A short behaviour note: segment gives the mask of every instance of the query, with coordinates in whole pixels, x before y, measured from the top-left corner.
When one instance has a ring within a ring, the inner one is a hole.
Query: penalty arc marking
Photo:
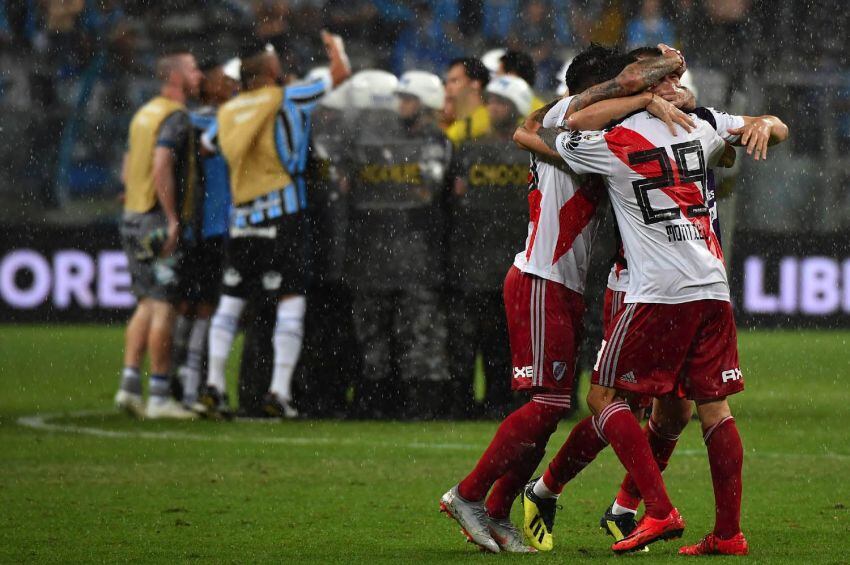
[[[114,415],[118,412],[100,410],[102,411],[80,411],[68,413],[39,414],[20,417],[15,421],[20,426],[39,431],[82,435],[110,439],[135,439],[181,441],[272,444],[313,447],[320,446],[356,446],[389,449],[477,451],[482,450],[482,444],[434,442],[383,442],[352,438],[326,438],[237,436],[222,434],[208,435],[184,432],[133,430],[112,430],[91,426],[55,423],[54,420],[61,418],[82,418]],[[779,459],[784,458],[827,459],[843,461],[850,461],[850,455],[830,452],[806,454],[802,453],[786,453],[762,451],[747,451],[745,457]],[[682,449],[675,452],[678,456],[705,456],[705,451],[697,449]],[[236,419],[241,422],[261,421],[268,422],[268,420]]]

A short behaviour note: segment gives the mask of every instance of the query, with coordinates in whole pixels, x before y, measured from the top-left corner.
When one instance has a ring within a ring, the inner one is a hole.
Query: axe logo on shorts
[[[552,370],[554,379],[557,382],[561,381],[565,374],[567,366],[567,363],[562,361],[554,361]]]
[[[730,381],[738,381],[742,379],[742,371],[738,368],[727,370],[721,373],[722,382],[726,383]]]
[[[532,366],[527,366],[523,367],[513,367],[513,379],[525,378],[532,379],[533,377],[533,371]]]

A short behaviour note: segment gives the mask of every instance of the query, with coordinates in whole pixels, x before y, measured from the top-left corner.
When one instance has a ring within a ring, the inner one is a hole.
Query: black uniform
[[[302,411],[310,417],[327,417],[347,415],[348,409],[346,394],[350,386],[360,380],[360,356],[352,318],[352,292],[343,279],[348,223],[348,197],[341,184],[345,172],[341,161],[349,146],[347,142],[352,131],[351,115],[341,111],[320,106],[313,114],[313,132],[308,173],[309,206],[308,210],[309,246],[308,307],[305,322],[305,341],[302,355],[303,391],[312,401]]]
[[[458,150],[453,168],[456,179],[449,190],[449,220],[447,265],[448,281],[446,299],[448,310],[450,367],[455,388],[453,411],[458,418],[478,414],[501,418],[510,411],[512,398],[510,385],[511,360],[502,290],[505,275],[527,234],[527,181],[529,165],[527,153],[517,148],[512,141],[490,134],[485,137],[467,142]],[[484,409],[471,411],[476,358],[480,354],[483,362],[486,381]]]
[[[451,155],[451,144],[433,122],[427,122],[414,129],[407,129],[394,112],[365,110],[358,118],[358,136],[351,149],[351,212],[346,275],[353,292],[355,328],[363,351],[363,381],[358,388],[358,402],[365,415],[427,417],[439,415],[445,389],[438,384],[449,382],[445,349],[446,327],[439,289],[443,282],[440,246],[444,222],[440,200]]]

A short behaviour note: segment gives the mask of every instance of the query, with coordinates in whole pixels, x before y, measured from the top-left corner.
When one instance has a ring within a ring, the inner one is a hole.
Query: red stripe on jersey
[[[528,179],[528,188],[529,192],[528,196],[530,221],[533,225],[532,232],[529,238],[526,253],[526,260],[530,259],[536,237],[538,226],[541,207],[542,194],[539,188],[539,180],[536,166],[536,156],[532,153],[530,163]]]
[[[530,220],[533,225],[532,231],[529,240],[526,253],[526,260],[529,260],[531,256],[537,232],[540,213],[540,206],[542,198],[542,194],[539,189],[535,189],[530,191],[528,196]]]
[[[671,186],[660,189],[674,201],[681,211],[681,215],[693,224],[701,229],[701,233],[707,234],[706,244],[710,252],[716,257],[723,260],[723,254],[717,236],[712,229],[710,215],[689,217],[687,213],[688,207],[696,205],[706,205],[702,191],[693,183],[684,183],[680,181],[680,175],[676,161],[669,160],[676,184]],[[647,178],[662,176],[660,163],[654,160],[630,165],[628,154],[634,152],[655,149],[655,145],[635,131],[621,126],[614,128],[604,135],[610,151],[635,172]]]
[[[565,254],[570,250],[575,240],[591,221],[605,190],[599,178],[594,176],[577,188],[575,194],[559,209],[559,230],[558,239],[554,251],[552,263],[553,265]]]

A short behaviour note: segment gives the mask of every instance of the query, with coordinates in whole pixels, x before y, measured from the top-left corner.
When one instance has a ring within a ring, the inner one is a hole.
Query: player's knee
[[[701,401],[697,403],[697,409],[703,429],[708,429],[715,425],[724,419],[732,415],[727,399],[724,398],[707,401]]]
[[[614,389],[610,389],[596,385],[592,385],[586,399],[587,404],[589,408],[594,415],[597,415],[614,400]]]
[[[691,419],[692,415],[692,405],[690,401],[676,397],[677,398],[666,398],[658,399],[654,402],[653,409],[653,421],[659,431],[666,434],[677,435],[687,426]]]

